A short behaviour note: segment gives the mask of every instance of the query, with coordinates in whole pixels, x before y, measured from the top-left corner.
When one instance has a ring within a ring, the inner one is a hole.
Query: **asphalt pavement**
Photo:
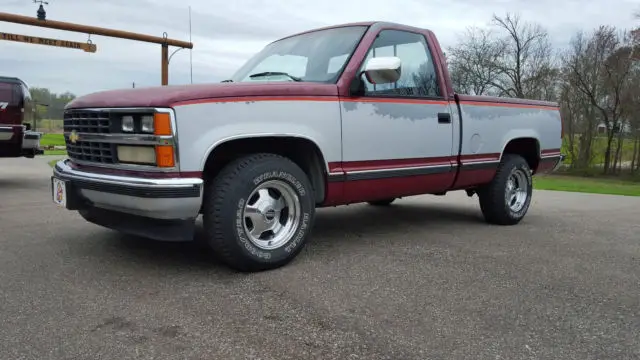
[[[29,359],[421,359],[640,359],[640,198],[536,191],[530,212],[521,224],[507,228],[483,223],[477,200],[462,193],[402,199],[388,208],[355,205],[319,210],[312,240],[294,262],[278,270],[254,274],[238,274],[221,265],[198,243],[162,243],[123,235],[85,222],[79,215],[56,207],[50,200],[48,158],[0,160],[0,360]]]

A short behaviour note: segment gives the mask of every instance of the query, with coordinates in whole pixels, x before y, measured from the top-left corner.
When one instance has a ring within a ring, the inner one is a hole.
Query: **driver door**
[[[453,184],[455,173],[455,159],[452,155],[453,127],[449,104],[444,98],[440,89],[434,63],[425,37],[422,33],[391,29],[381,29],[360,69],[362,71],[371,57],[394,56],[401,59],[401,77],[396,82],[385,84],[372,84],[363,76],[364,96],[341,98],[343,145],[343,168],[346,180],[344,194],[349,202],[354,202],[444,191]]]

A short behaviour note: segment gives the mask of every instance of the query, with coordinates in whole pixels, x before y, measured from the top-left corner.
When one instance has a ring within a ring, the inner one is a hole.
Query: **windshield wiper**
[[[302,80],[302,79],[291,75],[285,72],[260,72],[262,73],[258,73],[250,75],[249,77],[252,78],[265,76],[278,75],[286,76],[297,82],[303,81]]]
[[[221,81],[221,83],[225,83],[232,82],[234,81],[230,79],[225,80]]]

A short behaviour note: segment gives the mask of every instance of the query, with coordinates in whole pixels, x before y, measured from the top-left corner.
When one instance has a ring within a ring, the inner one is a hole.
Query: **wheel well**
[[[242,156],[254,153],[265,152],[277,154],[288,158],[298,165],[308,176],[314,190],[315,198],[316,203],[323,203],[325,196],[325,162],[321,152],[317,145],[310,140],[302,138],[292,137],[255,137],[227,141],[217,146],[212,150],[207,159],[203,171],[205,178],[214,176],[225,166],[232,161]]]
[[[509,141],[504,149],[503,154],[514,154],[521,155],[527,162],[530,168],[535,172],[537,169],[539,162],[539,143],[537,139],[533,138],[517,138]]]

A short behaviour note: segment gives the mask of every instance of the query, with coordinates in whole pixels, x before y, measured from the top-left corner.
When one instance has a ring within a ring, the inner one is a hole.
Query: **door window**
[[[361,71],[369,59],[373,57],[380,57],[395,56],[401,59],[401,77],[397,82],[386,84],[370,84],[364,75],[362,78],[365,85],[365,95],[370,96],[433,97],[442,97],[441,92],[439,88],[435,68],[425,37],[421,34],[395,30],[382,30],[369,50]]]

